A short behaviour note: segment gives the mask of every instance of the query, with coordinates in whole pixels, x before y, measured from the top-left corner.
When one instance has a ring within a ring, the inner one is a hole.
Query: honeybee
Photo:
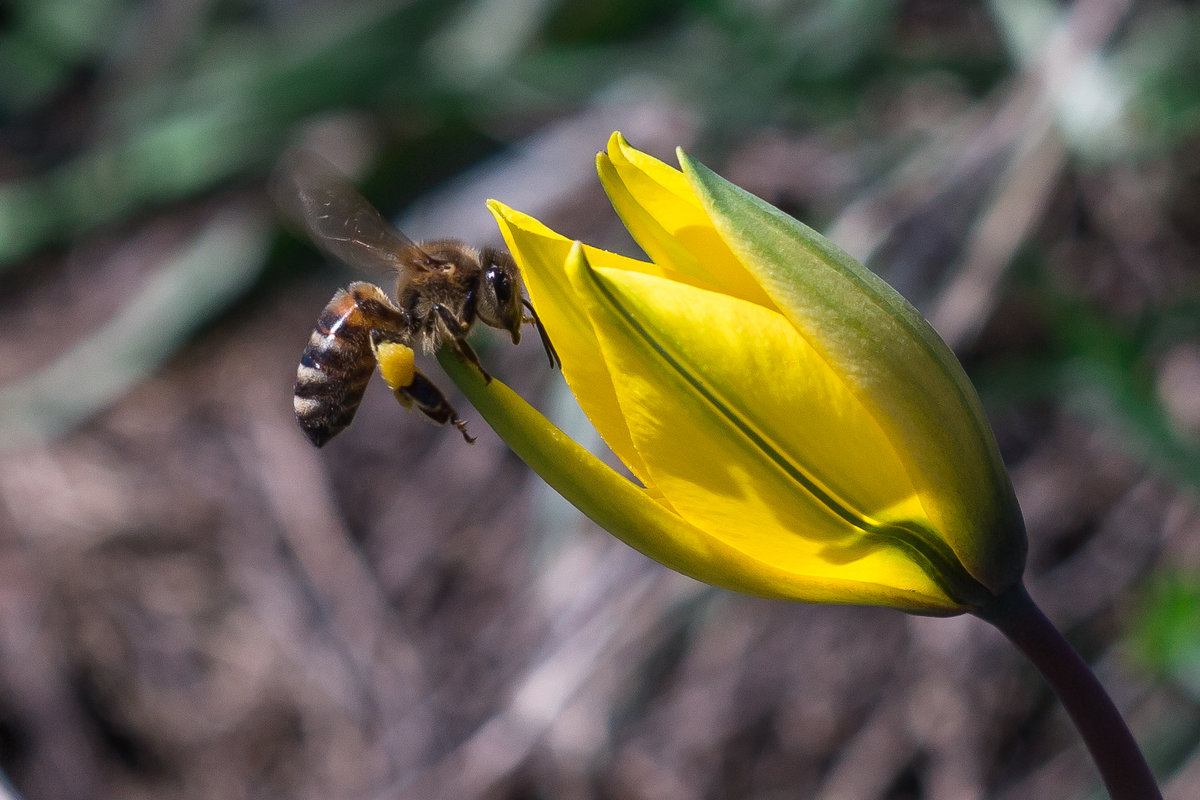
[[[285,215],[305,228],[314,243],[331,256],[353,267],[391,272],[397,277],[393,296],[371,282],[355,282],[337,292],[323,310],[300,359],[294,391],[294,412],[302,431],[319,448],[351,423],[376,365],[403,407],[417,409],[437,425],[453,425],[468,443],[475,441],[441,390],[415,367],[412,359],[415,348],[431,354],[445,343],[491,379],[465,338],[476,320],[509,333],[513,344],[519,343],[522,324],[534,323],[553,368],[559,359],[530,302],[523,297],[520,271],[509,253],[489,247],[478,250],[452,238],[416,243],[388,223],[345,177],[318,155],[298,150],[286,155],[274,180],[273,195]]]

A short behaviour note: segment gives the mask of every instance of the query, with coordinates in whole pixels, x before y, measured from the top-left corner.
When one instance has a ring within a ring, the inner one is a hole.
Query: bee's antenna
[[[549,359],[551,368],[557,367],[561,368],[561,361],[541,321],[529,300],[522,298],[521,303],[530,312],[530,316],[523,319],[523,322],[532,322],[536,327],[541,341]]]

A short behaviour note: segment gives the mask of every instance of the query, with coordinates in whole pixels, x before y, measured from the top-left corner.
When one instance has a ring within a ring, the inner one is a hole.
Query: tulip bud
[[[490,203],[544,325],[560,356],[567,383],[606,442],[642,484],[639,488],[574,446],[499,384],[472,380],[465,369],[450,370],[486,418],[557,489],[620,538],[664,563],[703,581],[756,594],[806,601],[877,604],[930,615],[977,610],[1020,581],[1025,557],[1024,528],[1014,494],[977,396],[955,357],[919,313],[889,286],[820,235],[680,153],[682,172],[639,152],[614,133],[607,152],[597,156],[601,180],[616,210],[651,261],[645,262],[573,243],[519,212]]]

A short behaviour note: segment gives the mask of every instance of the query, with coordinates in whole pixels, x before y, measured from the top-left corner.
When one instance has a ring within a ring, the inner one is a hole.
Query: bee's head
[[[477,299],[476,312],[480,320],[490,326],[508,331],[514,344],[519,343],[521,326],[523,321],[521,278],[516,263],[508,253],[485,247],[481,254],[482,279]]]

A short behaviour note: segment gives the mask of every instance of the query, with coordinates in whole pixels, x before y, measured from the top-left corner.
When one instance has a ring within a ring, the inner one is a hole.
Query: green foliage
[[[1194,698],[1200,699],[1200,573],[1166,572],[1157,576],[1145,591],[1136,620],[1132,641],[1139,658],[1154,671],[1174,681]]]

